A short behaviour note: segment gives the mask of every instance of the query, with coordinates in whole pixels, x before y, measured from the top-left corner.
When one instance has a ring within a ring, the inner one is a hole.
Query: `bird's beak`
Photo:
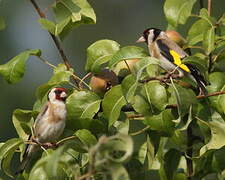
[[[136,42],[136,43],[145,42],[147,41],[145,39],[142,35]]]
[[[67,97],[67,94],[64,92],[62,92],[60,96],[61,96],[61,98],[65,101]]]

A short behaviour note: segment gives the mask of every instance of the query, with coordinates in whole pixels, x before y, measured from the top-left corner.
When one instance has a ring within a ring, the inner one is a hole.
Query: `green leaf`
[[[40,18],[42,19],[39,19],[39,23],[41,24],[44,29],[48,30],[51,34],[55,35],[55,25],[56,27],[55,23],[44,18]]]
[[[136,76],[137,78],[136,79],[137,83],[139,79],[140,80],[141,79],[141,75],[142,75],[145,69],[151,65],[158,65],[160,64],[159,60],[153,57],[146,57],[144,58],[143,58],[138,62],[135,64]]]
[[[16,150],[23,142],[21,139],[17,138],[13,138],[9,140],[4,143],[0,148],[0,159],[1,169],[8,175],[12,177],[13,177],[13,175],[10,170],[9,168],[11,163],[11,160],[13,155]]]
[[[31,118],[35,118],[37,114],[37,112],[28,110],[27,110],[18,109],[14,110],[12,119],[13,123],[18,135],[20,135],[18,136],[24,140],[27,140],[30,133],[31,133],[30,130],[30,126],[31,126],[30,122]]]
[[[14,174],[11,170],[11,161],[14,154],[14,152],[12,152],[8,153],[8,154],[1,162],[1,168],[4,172],[5,174],[12,178],[14,178]]]
[[[147,99],[148,99],[148,102],[154,106],[156,108],[161,111],[164,110],[168,103],[166,89],[158,82],[155,81],[151,81],[145,84],[144,85],[145,90]]]
[[[211,131],[211,138],[209,142],[200,149],[199,157],[200,156],[201,156],[206,152],[210,150],[217,149],[219,149],[225,146],[225,140],[224,142],[225,133],[225,124],[223,119],[215,119],[211,122],[207,122],[199,120],[200,121],[209,127]]]
[[[122,82],[121,87],[122,85],[122,90],[125,98],[129,103],[133,100],[135,92],[137,88],[138,84],[136,81],[136,77],[132,74],[129,74],[131,75],[126,76]]]
[[[188,18],[191,14],[194,3],[195,5],[196,0],[166,0],[164,6],[164,12],[169,23],[171,25],[174,27],[177,27],[178,24],[185,24]]]
[[[141,58],[146,57],[148,56],[148,52],[147,54],[144,49],[136,46],[127,46],[120,49],[120,50],[116,52],[110,60],[109,63],[109,67],[111,67],[111,68],[117,64],[119,62],[123,60]]]
[[[209,80],[210,84],[207,89],[209,94],[210,93],[221,91],[225,84],[225,78],[224,80],[225,73],[221,72],[214,72],[209,75]],[[223,95],[219,95],[221,96],[215,96],[209,97],[210,105],[215,108],[220,112],[223,113],[223,107],[221,110],[220,105],[223,100]],[[221,98],[219,104],[218,103],[218,98]]]
[[[72,21],[73,22],[80,21],[81,19],[81,14],[78,12],[82,9],[76,4],[76,2],[72,0],[61,0],[59,1],[55,4],[54,9],[57,19],[63,20],[68,17],[70,17]]]
[[[79,138],[79,139],[86,147],[90,147],[96,144],[97,143],[97,139],[95,137],[89,130],[83,129],[81,130],[79,130],[75,132],[75,136]]]
[[[141,59],[136,63],[134,67],[136,75],[136,80],[135,77],[133,74],[128,76],[123,80],[122,85],[122,89],[126,99],[129,103],[134,100],[134,95],[138,86],[139,82],[137,82],[141,79],[141,75],[142,75],[144,70],[151,65],[158,65],[158,60],[155,58],[150,57],[146,57]]]
[[[168,179],[168,180],[173,179],[174,179],[174,176],[180,161],[181,156],[181,152],[175,149],[170,149],[164,156],[164,165],[163,165],[165,173]]]
[[[43,28],[47,30],[52,34],[56,36],[60,35],[60,34],[70,21],[70,18],[66,18],[66,19],[62,21],[57,24],[55,24],[55,23],[44,18],[40,18],[42,19],[39,19],[39,23],[41,24]]]
[[[62,176],[63,173],[62,166],[60,166],[61,157],[64,152],[65,152],[66,146],[62,146],[60,147],[48,156],[48,160],[46,162],[45,167],[45,171],[49,179],[57,179],[61,176]]]
[[[224,114],[225,114],[225,95],[219,95],[217,98],[217,109],[219,113]],[[223,91],[225,90],[225,86],[220,90]]]
[[[93,9],[87,1],[88,0],[59,0],[61,1],[57,1],[54,5],[53,8],[57,21],[58,30],[58,34],[60,34],[60,37],[63,38],[74,28],[77,27],[82,24],[92,24],[96,23],[96,16]]]
[[[205,50],[207,55],[208,55],[214,50],[215,36],[215,31],[214,27],[210,28],[209,30],[205,31],[204,35],[203,36],[203,47]]]
[[[110,60],[113,55],[119,50],[120,45],[116,42],[112,40],[110,40],[104,39],[106,40],[101,40],[97,41],[87,48],[87,60],[86,64],[85,69],[88,73],[89,71],[94,72],[98,72],[100,69],[102,64],[105,63]]]
[[[210,29],[211,26],[210,25],[207,21],[203,19],[200,19],[196,21],[191,27],[188,32],[187,40],[189,45],[194,45],[198,43],[199,42],[203,41],[203,37],[204,33],[201,31],[200,30],[200,29],[204,30],[204,32]]]
[[[213,25],[215,22],[215,20],[210,16],[209,15],[208,10],[204,8],[203,7],[200,11],[199,17],[205,20],[206,22],[207,20],[208,25],[209,23],[211,27],[212,26],[212,27],[215,25]]]
[[[145,160],[147,156],[147,149],[148,151],[147,146],[147,142],[145,142],[145,143],[141,145],[140,150],[139,148],[137,159],[142,163],[140,164],[144,164]]]
[[[171,110],[167,109],[161,113],[157,115],[149,116],[147,116],[143,122],[145,123],[143,124],[149,125],[151,130],[156,130],[164,136],[172,136],[174,132],[175,128],[175,123],[173,122],[175,119],[174,115],[172,114]]]
[[[103,100],[102,103],[103,112],[106,117],[107,118],[109,123],[108,125],[109,127],[113,125],[113,124],[118,118],[119,117],[121,108],[126,104],[126,101],[122,93],[122,90],[121,85],[117,85],[117,86],[112,87],[105,95]]]
[[[98,111],[100,107],[101,100],[99,96],[98,96],[94,93],[90,91],[74,91],[74,93],[70,95],[67,99],[66,103],[68,112],[68,119],[85,118],[93,118],[94,116]]]
[[[39,50],[28,50],[21,53],[6,63],[7,64],[0,65],[0,73],[4,78],[7,82],[11,84],[19,82],[22,78],[24,74],[25,70],[25,64],[29,57],[29,56],[33,55],[34,56],[39,56],[41,55],[41,51]]]
[[[197,103],[196,96],[192,90],[191,89],[187,89],[177,84],[174,84],[172,80],[172,85],[173,89],[172,96],[176,98],[176,103],[178,108],[179,118],[177,122],[179,125],[180,120],[181,120],[180,118],[184,116],[184,115],[188,113],[189,109],[192,104],[196,104]]]
[[[4,20],[3,17],[0,16],[0,30],[1,30],[5,29],[6,25]]]

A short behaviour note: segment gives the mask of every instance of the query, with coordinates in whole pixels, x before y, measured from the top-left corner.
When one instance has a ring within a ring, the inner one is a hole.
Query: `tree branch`
[[[208,11],[209,17],[211,14],[211,10],[212,4],[211,0],[208,0]]]
[[[57,37],[49,32],[50,35],[56,46],[63,61],[68,71],[71,67],[72,69],[72,65],[69,62],[68,58],[67,58],[65,53],[60,42]],[[35,0],[30,0],[30,1],[34,7],[38,14],[41,18],[46,18],[46,16],[44,12],[42,11],[38,5]],[[77,86],[79,85],[78,80],[76,77],[76,75],[72,77],[74,77],[74,80]]]

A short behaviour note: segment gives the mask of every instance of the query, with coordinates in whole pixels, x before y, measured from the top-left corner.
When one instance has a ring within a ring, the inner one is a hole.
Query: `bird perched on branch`
[[[27,144],[23,155],[23,159],[19,168],[19,170],[15,173],[17,174],[22,173],[34,152],[40,149],[40,146],[46,147],[51,145],[52,142],[52,145],[56,139],[63,133],[65,127],[66,115],[67,113],[66,108],[65,101],[67,97],[67,93],[65,88],[52,88],[48,94],[48,100],[46,104],[42,109],[38,115],[36,119],[32,128],[33,132],[33,136],[32,137],[30,134],[29,141],[34,142],[31,144]]]
[[[187,76],[196,83],[200,91],[200,94],[202,94],[206,95],[207,93],[205,86],[206,86],[206,82],[204,78],[197,67],[191,64],[182,62],[183,59],[188,56],[188,54],[182,50],[180,46],[179,46],[167,36],[165,32],[159,29],[155,28],[149,28],[144,31],[142,36],[136,41],[139,42],[146,42],[148,46],[149,51],[152,57],[154,57],[160,60],[160,65],[161,67],[172,75],[178,75],[174,77],[180,77]]]

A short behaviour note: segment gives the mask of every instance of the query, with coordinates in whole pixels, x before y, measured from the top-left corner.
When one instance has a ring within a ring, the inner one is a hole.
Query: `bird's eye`
[[[62,91],[60,90],[55,90],[55,92],[54,90],[55,94],[61,94]]]

